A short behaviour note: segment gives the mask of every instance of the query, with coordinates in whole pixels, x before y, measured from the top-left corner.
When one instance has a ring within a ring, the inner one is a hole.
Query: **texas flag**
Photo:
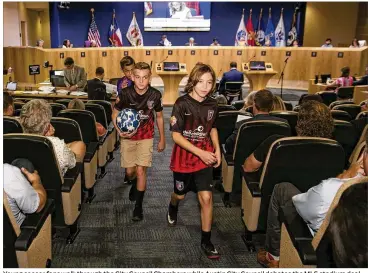
[[[246,27],[248,34],[248,46],[255,46],[255,35],[252,20],[252,8],[250,11],[250,15],[248,19]]]
[[[122,35],[116,19],[115,16],[115,12],[113,12],[113,16],[109,31],[109,39],[113,46],[123,46],[122,37]]]

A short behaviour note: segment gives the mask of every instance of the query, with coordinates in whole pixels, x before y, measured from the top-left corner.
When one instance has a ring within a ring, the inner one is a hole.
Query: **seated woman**
[[[70,101],[68,105],[68,109],[74,109],[81,110],[85,110],[85,106],[83,102],[84,101],[82,101],[78,99],[74,99]],[[103,136],[105,135],[107,130],[103,127],[104,126],[97,122],[96,123],[97,132],[98,136]]]
[[[39,99],[33,99],[24,105],[22,108],[19,120],[23,128],[24,133],[40,135],[45,136],[53,143],[54,150],[63,176],[69,169],[75,168],[76,161],[83,162],[84,157],[86,150],[85,144],[81,141],[75,141],[67,144],[62,140],[54,136],[55,130],[51,123],[52,112],[51,107],[45,100]]]
[[[273,106],[272,111],[285,111],[287,110],[284,102],[279,96],[275,95],[273,98]]]
[[[360,47],[357,39],[355,37],[352,41],[351,46],[350,44],[349,48],[359,48]]]
[[[225,96],[224,95],[220,95],[216,97],[217,104],[220,106],[221,105],[227,105],[227,100]]]
[[[339,87],[343,87],[352,86],[353,84],[353,77],[350,76],[350,68],[348,67],[343,67],[341,70],[341,76],[331,83],[326,87],[326,90],[330,90],[333,89],[335,90],[333,91],[337,93]],[[335,89],[333,88],[336,87]]]
[[[241,113],[245,113],[250,111],[246,111],[248,110],[253,106],[254,102],[254,98],[257,91],[251,91],[244,99],[244,105],[242,109],[238,111]],[[252,117],[242,116],[244,115],[238,115],[236,123],[244,119],[248,119]]]
[[[65,39],[63,42],[62,48],[72,48],[73,47],[73,43],[72,45],[70,41],[71,40]]]

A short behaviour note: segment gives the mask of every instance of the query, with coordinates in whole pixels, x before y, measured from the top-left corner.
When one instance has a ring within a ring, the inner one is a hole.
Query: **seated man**
[[[40,135],[45,136],[52,142],[62,175],[66,173],[68,169],[74,168],[76,164],[76,161],[83,162],[84,156],[86,151],[86,147],[83,141],[75,141],[67,144],[62,140],[54,136],[55,130],[51,123],[52,112],[49,104],[45,100],[39,99],[33,99],[23,106],[20,116],[20,122],[23,128],[24,133]]]
[[[88,96],[88,100],[103,100],[107,99],[112,96],[111,95],[106,93],[106,86],[103,82],[104,74],[104,69],[101,67],[97,67],[96,70],[95,74],[95,78],[87,81]]]
[[[40,177],[37,171],[32,172],[25,167],[19,168],[15,166],[4,163],[4,191],[8,200],[10,207],[18,225],[21,225],[26,217],[26,214],[29,214],[41,211],[45,205],[47,197],[46,192],[41,183]],[[32,163],[27,160],[27,164],[33,167]]]
[[[172,43],[168,40],[166,35],[162,35],[161,39],[158,43],[157,46],[172,46]]]
[[[219,84],[219,93],[222,94],[225,92],[225,83],[228,82],[242,82],[244,81],[244,77],[243,73],[237,70],[237,63],[235,62],[231,62],[230,65],[230,71],[224,73],[222,78]]]
[[[190,37],[188,42],[184,44],[186,45],[184,46],[196,46],[199,44],[195,43],[195,39],[192,37]]]
[[[74,64],[74,60],[70,57],[69,57],[65,59],[64,63],[65,67],[64,72],[64,82],[67,89],[71,91],[83,91],[87,81],[87,76],[84,68],[76,65]]]
[[[274,188],[269,206],[268,213],[265,249],[259,249],[257,256],[257,261],[264,266],[275,268],[279,267],[280,244],[281,236],[281,224],[278,218],[279,208],[284,207],[285,217],[291,220],[298,214],[302,217],[307,224],[310,231],[313,236],[317,232],[324,220],[334,198],[341,185],[353,178],[367,176],[368,172],[368,133],[366,136],[366,149],[361,158],[356,164],[352,164],[349,169],[335,178],[331,178],[324,180],[319,184],[309,189],[306,193],[301,193],[292,183],[283,183],[277,184]],[[360,217],[367,217],[365,215]]]
[[[360,78],[361,79],[353,82],[353,86],[366,85],[368,85],[368,65],[365,70],[365,75]]]
[[[3,116],[13,116],[14,114],[14,104],[12,96],[7,92],[3,92]]]
[[[235,128],[232,134],[226,139],[225,146],[226,154],[232,154],[234,151],[236,139],[239,129],[245,122],[257,120],[270,120],[279,121],[287,123],[286,120],[278,117],[270,116],[269,113],[273,107],[273,99],[274,95],[268,90],[261,90],[256,92],[254,96],[253,109],[253,113],[254,117],[252,118],[242,120],[236,123]]]

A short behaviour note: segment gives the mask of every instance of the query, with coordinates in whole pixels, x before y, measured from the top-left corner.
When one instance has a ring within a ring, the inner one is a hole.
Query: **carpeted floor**
[[[144,201],[144,220],[140,222],[132,222],[131,217],[134,204],[127,199],[130,186],[123,184],[124,173],[120,166],[119,152],[114,152],[115,160],[107,166],[108,174],[96,183],[95,188],[96,197],[91,204],[83,204],[80,220],[81,232],[72,245],[67,245],[64,239],[60,238],[53,239],[53,257],[52,266],[66,268],[130,268],[134,267],[147,268],[157,267],[162,268],[202,268],[207,267],[214,268],[218,267],[229,268],[249,268],[260,267],[256,260],[256,254],[248,251],[241,238],[243,227],[240,214],[239,196],[235,196],[234,201],[239,204],[230,208],[224,208],[221,198],[221,193],[214,189],[214,216],[212,234],[212,241],[222,255],[218,261],[211,261],[202,252],[200,246],[200,214],[195,193],[189,193],[186,198],[180,205],[178,217],[178,223],[176,227],[168,227],[166,220],[166,213],[173,185],[172,173],[169,169],[169,162],[173,145],[168,126],[172,107],[164,108],[165,125],[165,132],[167,144],[166,149],[163,153],[154,152],[153,167],[148,170],[148,186]],[[262,245],[265,235],[255,235],[256,248]],[[296,92],[294,96],[298,98],[302,93]],[[156,136],[154,146],[158,145]]]

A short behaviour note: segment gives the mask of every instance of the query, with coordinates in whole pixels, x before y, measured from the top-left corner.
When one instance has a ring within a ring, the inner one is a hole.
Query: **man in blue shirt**
[[[243,73],[237,70],[237,63],[235,62],[231,62],[230,65],[230,71],[224,73],[222,78],[219,84],[219,93],[222,94],[224,93],[225,89],[225,83],[228,82],[242,82],[244,81],[244,77]]]

